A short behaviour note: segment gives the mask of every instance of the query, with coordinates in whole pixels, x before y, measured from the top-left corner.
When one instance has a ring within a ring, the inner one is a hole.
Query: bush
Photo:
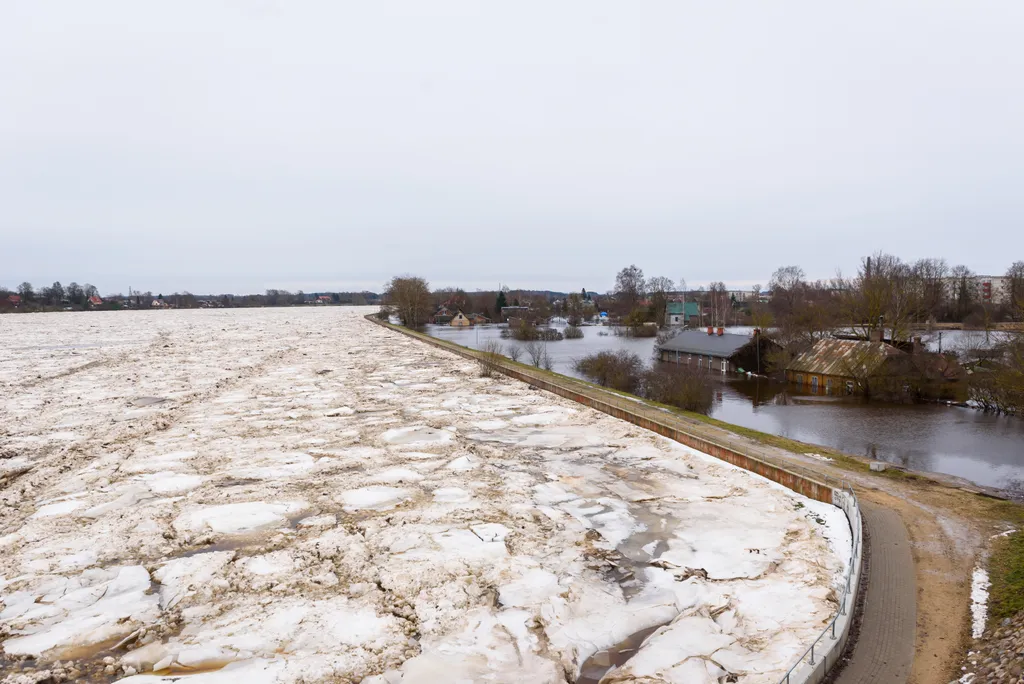
[[[575,326],[570,325],[565,329],[564,334],[564,339],[581,339],[585,336],[581,327]]]
[[[706,415],[710,413],[713,401],[714,392],[711,379],[708,374],[688,365],[672,364],[658,364],[646,372],[643,379],[643,395],[650,400]]]
[[[539,328],[534,324],[523,321],[519,321],[502,330],[500,334],[503,339],[514,339],[520,341],[559,341],[563,339],[563,335],[556,330],[549,328]]]
[[[540,367],[543,361],[546,351],[543,345],[534,340],[527,343],[524,348],[533,366]]]
[[[518,362],[522,354],[522,349],[519,345],[511,344],[506,351],[506,355],[513,361]]]
[[[615,352],[602,352],[585,357],[576,361],[574,365],[577,372],[600,385],[625,392],[637,394],[641,388],[644,371],[644,366],[640,357],[633,353],[623,350]]]
[[[482,356],[478,358],[482,377],[491,377],[494,373],[503,356],[503,346],[495,340],[490,340],[484,344],[480,351],[482,352]]]
[[[657,364],[653,369],[646,369],[640,357],[624,350],[616,352],[603,352],[585,357],[575,362],[574,369],[588,379],[600,385],[646,398],[650,400],[707,415],[710,411],[713,403],[714,391],[711,377],[698,369],[683,365],[669,364]]]
[[[613,329],[616,336],[623,337],[632,337],[639,338],[656,337],[659,333],[657,326],[644,324],[635,327],[621,326],[617,326]]]

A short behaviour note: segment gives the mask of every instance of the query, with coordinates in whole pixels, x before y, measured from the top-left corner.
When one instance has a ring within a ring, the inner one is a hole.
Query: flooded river
[[[890,405],[847,398],[803,395],[784,383],[730,376],[722,379],[716,391],[711,416],[730,423],[919,470],[946,473],[992,487],[1024,486],[1024,419],[990,415],[972,409],[935,405]],[[648,361],[653,358],[654,338],[639,339],[616,337],[607,328],[585,327],[585,338],[547,343],[554,371],[579,378],[573,367],[574,360],[595,352],[628,349]],[[477,349],[489,340],[498,340],[506,347],[523,343],[500,339],[500,328],[491,325],[465,329],[429,325],[429,334]],[[984,332],[944,331],[941,343],[944,351],[985,344]],[[924,336],[927,346],[937,350],[940,343],[938,333]],[[732,333],[749,329],[730,329]]]

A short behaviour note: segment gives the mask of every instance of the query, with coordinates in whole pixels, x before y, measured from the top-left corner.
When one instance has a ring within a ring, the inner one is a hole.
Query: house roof
[[[688,330],[679,333],[660,346],[661,351],[677,351],[683,353],[714,356],[728,358],[737,353],[742,347],[751,342],[751,336],[738,334],[708,335],[706,331]]]
[[[855,372],[872,371],[884,362],[888,357],[905,354],[893,346],[880,342],[873,342],[837,339],[826,339],[816,342],[812,348],[796,357],[786,370],[803,373],[842,376],[853,376]]]
[[[20,295],[12,294],[8,297],[8,300],[12,303],[18,303],[22,300],[21,299]]]
[[[667,307],[667,313],[670,315],[678,315],[695,316],[699,315],[699,308],[697,302],[668,302]]]
[[[102,304],[102,300],[99,296],[93,295],[95,296],[90,296],[88,301],[93,304]]]

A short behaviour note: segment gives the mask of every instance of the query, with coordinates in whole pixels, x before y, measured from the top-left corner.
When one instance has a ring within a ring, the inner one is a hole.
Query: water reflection
[[[1024,420],[986,414],[972,409],[931,404],[907,405],[870,402],[858,397],[816,396],[795,391],[791,386],[762,379],[729,379],[722,380],[723,389],[711,415],[718,419],[766,432],[920,470],[948,473],[991,486],[1007,486],[1011,480],[1024,479]]]
[[[711,416],[726,422],[919,470],[947,473],[990,486],[1003,487],[1024,479],[1024,419],[986,415],[976,410],[942,405],[888,405],[845,396],[816,396],[796,391],[788,385],[763,379],[715,375],[718,384]],[[547,343],[557,373],[578,377],[573,368],[574,360],[591,353],[628,349],[647,361],[653,359],[654,338],[637,339],[617,337],[600,328],[586,327],[584,339]],[[428,333],[476,349],[490,340],[497,340],[506,346],[523,344],[501,339],[497,325],[465,329],[429,326]],[[969,335],[952,335],[950,330],[942,335],[945,350],[952,338],[965,344],[977,342]]]

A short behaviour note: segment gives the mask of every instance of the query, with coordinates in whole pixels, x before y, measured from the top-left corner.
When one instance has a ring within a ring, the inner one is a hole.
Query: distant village
[[[471,294],[450,288],[429,293],[429,313],[417,323],[460,328],[494,324],[508,328],[501,337],[522,342],[534,340],[553,341],[583,336],[582,328],[604,326],[612,334],[630,337],[655,337],[655,357],[662,364],[701,372],[771,377],[782,380],[811,395],[856,395],[896,402],[935,401],[970,403],[987,410],[1016,414],[1024,405],[1024,335],[1008,334],[1024,330],[1024,262],[1016,262],[1005,276],[984,276],[934,263],[905,264],[887,254],[867,256],[856,278],[809,282],[798,267],[778,268],[768,286],[734,290],[715,282],[709,288],[686,289],[666,278],[647,278],[633,265],[618,273],[615,290],[601,295],[582,288],[579,293],[508,291]],[[952,328],[1009,333],[969,348],[928,350],[922,340],[926,332]],[[633,391],[637,381],[627,380],[623,391]],[[403,320],[400,305],[393,311]]]

